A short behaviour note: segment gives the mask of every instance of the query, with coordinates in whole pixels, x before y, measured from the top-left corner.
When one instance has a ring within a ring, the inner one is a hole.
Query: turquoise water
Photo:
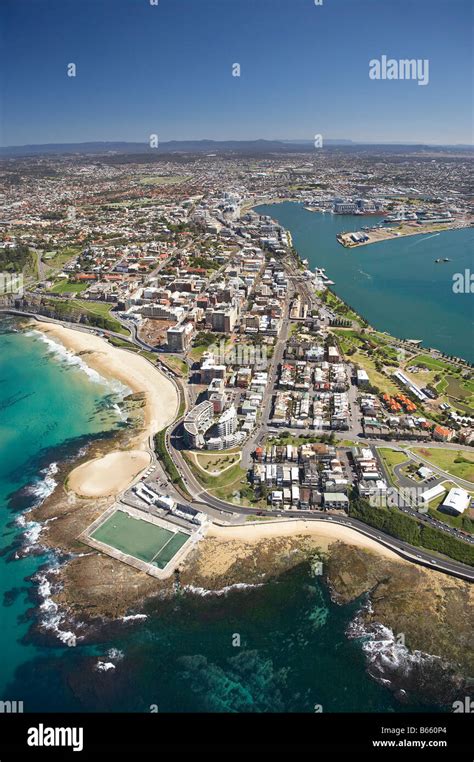
[[[17,331],[14,321],[2,319],[0,325],[0,524],[2,535],[2,555],[0,559],[0,573],[2,596],[7,594],[2,611],[0,635],[0,650],[2,657],[0,684],[2,693],[18,666],[38,652],[34,647],[20,642],[29,627],[27,621],[20,621],[27,607],[26,592],[32,585],[24,580],[36,573],[43,563],[52,562],[52,558],[44,555],[30,555],[15,561],[9,559],[15,555],[19,528],[14,522],[22,510],[33,505],[52,491],[57,461],[73,456],[94,437],[115,429],[121,420],[114,406],[125,388],[118,384],[114,387],[101,382],[98,376],[58,345],[46,342],[38,331]],[[28,531],[27,541],[32,542],[40,528],[31,524],[21,529]]]
[[[474,295],[470,293],[456,294],[452,289],[454,273],[474,272],[474,228],[395,239],[349,250],[336,242],[336,232],[360,230],[361,226],[369,226],[379,221],[378,217],[343,216],[308,212],[301,204],[286,203],[256,207],[255,211],[271,216],[291,232],[294,245],[301,257],[308,260],[311,268],[324,267],[329,278],[335,282],[334,291],[376,328],[402,338],[421,339],[425,344],[474,363]],[[451,259],[446,263],[435,263],[435,259],[445,257]]]
[[[313,712],[318,704],[325,712],[418,710],[417,704],[400,704],[388,689],[373,680],[366,672],[366,662],[360,641],[347,639],[346,630],[361,603],[340,607],[332,603],[325,587],[304,565],[262,587],[235,590],[221,596],[179,592],[169,599],[148,601],[144,613],[98,628],[76,626],[77,639],[70,633],[47,597],[37,598],[38,589],[47,594],[47,586],[42,575],[44,568],[59,563],[52,553],[21,557],[15,518],[54,487],[54,463],[63,463],[93,438],[114,430],[121,423],[114,405],[120,390],[104,386],[75,364],[73,358],[48,346],[35,334],[16,331],[13,321],[2,321],[0,336],[0,444],[2,456],[0,463],[0,517],[3,536],[0,570],[3,596],[0,635],[0,699],[23,701],[25,711],[151,711],[264,711]],[[27,544],[31,546],[38,528],[33,526]],[[36,628],[39,621],[49,625],[46,631]],[[236,633],[240,636],[240,646],[234,647]]]

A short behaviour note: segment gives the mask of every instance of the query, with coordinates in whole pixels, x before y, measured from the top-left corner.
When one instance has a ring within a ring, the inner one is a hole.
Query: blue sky
[[[472,0],[324,0],[320,7],[311,0],[159,0],[156,7],[147,0],[2,0],[0,9],[2,118],[0,141],[2,145],[121,140],[144,141],[154,132],[161,141],[176,139],[312,139],[316,133],[325,137],[380,142],[472,143]],[[429,59],[429,84],[423,88],[415,81],[370,80],[369,61],[385,54],[390,58]],[[67,63],[76,63],[77,77],[67,77]],[[232,77],[233,63],[241,64],[241,77]]]

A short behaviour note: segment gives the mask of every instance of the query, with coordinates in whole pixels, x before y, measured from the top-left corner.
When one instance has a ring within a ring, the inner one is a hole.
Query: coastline
[[[410,564],[408,560],[403,559],[393,551],[348,527],[342,525],[308,521],[301,519],[288,519],[283,521],[263,522],[256,524],[225,526],[214,524],[210,526],[207,536],[224,541],[240,541],[253,546],[264,540],[274,538],[288,538],[302,536],[309,537],[322,551],[328,551],[331,545],[338,542],[375,553],[388,560],[402,564]]]
[[[35,321],[30,327],[59,342],[69,350],[82,357],[87,365],[107,380],[118,380],[135,394],[143,394],[143,426],[135,432],[127,449],[108,453],[104,456],[87,461],[71,471],[68,477],[68,487],[77,494],[87,497],[100,497],[111,496],[126,488],[151,462],[153,436],[172,422],[178,410],[179,400],[175,386],[159,369],[152,366],[144,357],[113,346],[104,339],[93,334],[79,331],[54,323]],[[114,472],[109,468],[113,462]]]
[[[433,639],[434,604],[451,589],[463,600],[469,588],[467,584],[446,579],[442,574],[419,569],[390,550],[346,527],[313,523],[301,519],[234,526],[211,525],[205,539],[196,547],[179,571],[179,586],[185,592],[195,595],[222,595],[232,590],[262,585],[300,564],[317,558],[322,561],[323,573],[334,601],[340,603],[352,601],[369,593],[376,609],[363,620],[364,629],[378,623],[397,631],[399,615],[387,602],[416,584],[421,586],[425,597],[436,581],[437,595],[426,627],[419,625],[419,612],[414,602],[404,616],[409,648],[422,648],[424,652],[439,654],[453,662],[460,658],[457,630],[451,632],[451,646],[444,640]],[[143,612],[176,594],[173,580],[159,581],[99,553],[85,553],[77,540],[80,531],[110,504],[108,492],[93,500],[81,490],[70,492],[58,481],[57,488],[32,514],[44,526],[40,542],[68,554],[67,562],[42,573],[43,586],[48,592],[45,600],[54,610],[53,625],[36,631],[47,639],[48,628],[55,637],[71,645],[91,641],[106,622],[123,621],[130,616],[146,616]],[[156,398],[137,372],[130,373],[129,353],[106,344],[102,339],[59,326],[46,324],[45,330],[74,352],[91,352],[83,359],[105,377],[118,378],[136,392],[145,392],[145,420],[141,430],[131,435],[132,450],[110,451],[110,443],[100,447],[99,456],[74,468],[68,478],[81,477],[82,470],[96,469],[97,463],[108,464],[117,453],[129,459],[138,452],[146,456],[150,437],[157,420],[166,422],[169,412],[160,404],[155,409]],[[154,386],[160,374],[145,360],[135,355],[133,359],[140,360],[140,369]],[[388,585],[391,594],[377,595],[381,585]],[[86,620],[93,626],[87,636],[82,628]],[[94,477],[103,485],[103,476],[95,470]]]

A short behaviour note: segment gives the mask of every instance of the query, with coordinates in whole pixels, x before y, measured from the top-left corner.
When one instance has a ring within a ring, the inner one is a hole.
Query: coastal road
[[[432,554],[420,548],[415,548],[404,542],[383,533],[349,516],[336,516],[322,513],[316,517],[313,512],[297,510],[293,511],[272,511],[266,510],[264,515],[275,518],[303,519],[310,521],[328,521],[349,527],[397,553],[402,557],[418,564],[470,581],[474,581],[474,570],[463,564],[446,559],[434,558]],[[179,451],[181,418],[167,429],[165,440],[167,449],[193,501],[200,506],[207,506],[235,520],[236,515],[241,516],[255,515],[255,509],[235,505],[216,498],[206,491],[195,478]],[[283,357],[284,342],[280,340],[278,354],[276,349],[273,359],[272,372],[277,373],[279,351]],[[71,323],[70,328],[103,335],[110,335],[109,331],[90,331]],[[16,310],[7,309],[2,311],[39,319],[38,316],[32,313],[21,313]],[[65,325],[60,321],[40,317],[42,321]],[[175,380],[176,386],[183,387]],[[271,403],[271,399],[267,401],[267,406]],[[379,443],[387,446],[386,442]],[[261,435],[261,429],[257,432]]]
[[[315,515],[315,511],[289,510],[282,510],[278,511],[266,510],[264,515],[272,518],[301,519],[308,521],[327,521],[349,527],[388,548],[407,560],[432,569],[446,573],[459,578],[474,582],[474,569],[461,563],[443,558],[439,558],[425,549],[412,546],[364,523],[355,518],[343,515],[333,515],[322,513]],[[184,482],[189,493],[196,504],[208,506],[226,515],[247,517],[256,513],[255,509],[229,503],[213,496],[202,487],[199,483],[179,451],[175,449],[174,444],[182,445],[180,432],[173,426],[170,431],[166,441],[168,451],[174,462]]]

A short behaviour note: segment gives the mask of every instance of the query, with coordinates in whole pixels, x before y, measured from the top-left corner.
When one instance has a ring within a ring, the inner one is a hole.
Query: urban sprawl
[[[389,237],[472,225],[474,211],[469,190],[469,160],[462,154],[422,154],[335,150],[311,154],[236,156],[231,154],[93,155],[42,156],[4,159],[0,210],[0,271],[23,277],[23,289],[1,296],[3,309],[53,320],[96,332],[115,345],[140,353],[163,371],[180,387],[181,405],[178,418],[157,443],[157,456],[164,473],[143,478],[129,493],[130,509],[148,511],[154,506],[201,527],[206,507],[186,513],[186,505],[205,503],[212,518],[226,510],[256,518],[317,513],[336,518],[350,516],[376,527],[373,511],[397,513],[468,547],[472,542],[473,512],[474,368],[461,358],[450,357],[413,339],[401,339],[376,330],[335,294],[329,273],[299,257],[288,232],[270,216],[259,214],[254,207],[284,200],[299,202],[315,213],[360,215],[365,224],[337,239],[347,247]],[[460,561],[466,560],[447,546],[440,551]],[[385,222],[370,225],[370,214],[384,215]],[[385,518],[378,528],[393,535]]]

